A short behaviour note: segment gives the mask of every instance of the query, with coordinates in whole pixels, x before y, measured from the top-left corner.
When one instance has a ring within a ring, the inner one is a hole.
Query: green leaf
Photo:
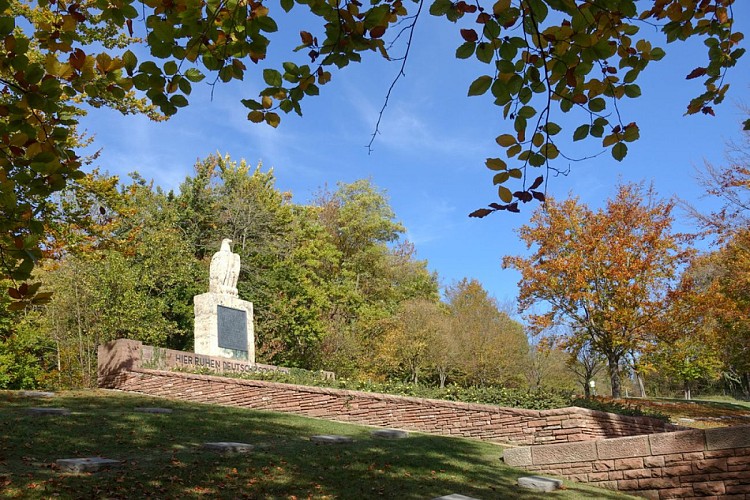
[[[127,49],[122,55],[122,59],[124,66],[128,73],[128,74],[132,74],[132,73],[135,68],[137,64],[137,58],[133,52]]]
[[[451,0],[435,0],[430,7],[429,11],[431,15],[436,16],[442,16],[448,13],[452,6]]]
[[[507,164],[503,160],[496,158],[487,158],[485,163],[488,169],[495,171],[504,170],[507,168]]]
[[[662,59],[665,55],[665,51],[658,47],[656,47],[651,50],[650,56],[651,60],[658,61]]]
[[[510,175],[509,172],[499,172],[499,173],[493,176],[493,185],[497,185],[502,184],[508,180]]]
[[[562,130],[560,126],[553,122],[550,122],[546,124],[545,129],[548,134],[552,136],[557,134]]]
[[[506,203],[510,203],[513,199],[511,191],[507,188],[506,187],[502,185],[498,187],[498,193],[499,197],[502,201]]]
[[[493,60],[494,56],[494,50],[491,44],[483,42],[477,45],[476,50],[476,56],[478,60],[485,63],[489,63]]]
[[[177,73],[178,69],[177,63],[174,61],[170,60],[165,63],[163,67],[164,69],[164,74],[169,75],[173,75]]]
[[[517,179],[521,179],[523,177],[523,173],[520,169],[516,168],[515,168],[508,171],[509,176]]]
[[[0,36],[4,37],[12,33],[15,27],[15,18],[8,16],[2,16],[0,19]]]
[[[476,79],[469,87],[468,96],[475,96],[482,95],[487,92],[490,87],[492,83],[492,77],[487,75],[483,75]]]
[[[627,154],[628,149],[626,143],[620,142],[613,147],[611,152],[614,159],[618,161],[622,161]]]
[[[626,96],[630,98],[636,98],[640,96],[641,96],[641,90],[639,86],[634,84],[632,85],[625,85],[624,89],[625,93]]]
[[[476,44],[475,42],[465,42],[457,48],[456,53],[456,58],[461,59],[465,59],[469,58],[473,55],[475,50]]]
[[[270,33],[278,31],[278,27],[276,22],[272,18],[268,16],[262,16],[255,19],[254,24],[259,27],[260,30],[265,32]]]
[[[271,87],[282,87],[282,76],[280,72],[276,70],[272,69],[263,69],[263,76],[265,83]]]
[[[518,112],[518,116],[519,116],[523,118],[528,119],[532,117],[536,114],[536,110],[532,107],[530,106],[523,106]]]
[[[496,138],[496,142],[502,147],[508,147],[513,145],[517,143],[516,139],[513,135],[509,134],[502,134]]]
[[[188,105],[188,100],[182,95],[178,94],[171,96],[170,101],[174,106],[179,107],[184,107]]]
[[[294,5],[294,0],[281,0],[280,3],[285,12],[290,12]]]
[[[202,81],[205,77],[199,69],[195,68],[189,68],[184,74],[185,77],[192,82],[195,83]]]
[[[605,109],[606,105],[606,101],[602,98],[598,97],[597,98],[591,99],[588,104],[589,109],[593,112],[599,112]]]

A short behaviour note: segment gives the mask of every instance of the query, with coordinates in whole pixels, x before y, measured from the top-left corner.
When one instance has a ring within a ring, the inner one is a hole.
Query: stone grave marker
[[[60,408],[38,407],[32,407],[26,409],[26,413],[36,416],[43,416],[66,415],[70,415],[71,411],[66,408]]]
[[[530,476],[526,477],[522,477],[518,479],[518,486],[539,491],[548,492],[554,491],[561,488],[563,484],[563,481],[558,479],[550,478],[539,476]]]
[[[169,414],[173,412],[173,410],[168,408],[152,407],[135,407],[134,411],[143,413],[156,414]]]
[[[317,444],[342,444],[353,443],[354,439],[348,436],[336,435],[317,435],[309,437],[311,441]]]
[[[101,457],[87,457],[85,458],[78,458],[60,459],[56,460],[56,463],[59,467],[61,471],[68,472],[95,472],[105,467],[117,467],[122,465],[121,461],[103,458]]]
[[[207,442],[203,444],[203,448],[205,449],[227,453],[245,453],[249,452],[253,450],[254,446],[250,444],[237,442]]]
[[[23,397],[34,398],[51,398],[55,396],[55,392],[39,391],[27,390],[19,391],[19,395]]]
[[[460,494],[452,493],[454,494],[444,495],[446,496],[437,497],[432,500],[479,500],[472,497],[470,497]]]
[[[402,439],[406,438],[410,435],[407,431],[396,429],[378,429],[371,432],[371,436],[378,438],[385,439]]]

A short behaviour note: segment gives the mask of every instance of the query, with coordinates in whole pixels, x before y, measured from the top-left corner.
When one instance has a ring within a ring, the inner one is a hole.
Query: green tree
[[[129,0],[44,1],[6,0],[0,1],[0,74],[5,90],[0,101],[0,260],[5,278],[26,280],[41,253],[45,199],[82,175],[80,158],[75,149],[77,116],[87,107],[109,106],[124,112],[152,112],[149,102],[167,117],[186,105],[193,85],[211,74],[212,80],[225,82],[244,79],[248,68],[264,59],[279,18],[296,7],[309,11],[310,27],[299,32],[305,55],[255,72],[263,88],[257,96],[242,100],[250,121],[278,126],[281,112],[300,112],[303,97],[316,95],[333,76],[329,70],[360,61],[363,53],[374,51],[390,60],[407,60],[409,44],[424,6],[422,2],[376,0],[365,6],[357,3],[336,5],[320,0],[281,0],[280,9],[257,2],[175,0],[168,5]],[[497,157],[486,160],[503,203],[473,213],[479,217],[500,209],[517,210],[517,202],[544,198],[527,167],[555,167],[555,160],[566,157],[560,153],[556,112],[580,114],[571,136],[575,140],[590,138],[620,161],[627,153],[627,144],[639,138],[638,124],[622,119],[616,108],[620,99],[640,96],[639,77],[650,62],[661,59],[665,52],[638,35],[641,25],[658,25],[668,43],[695,37],[704,40],[708,52],[706,60],[687,74],[689,79],[701,78],[706,90],[688,104],[687,112],[714,114],[713,105],[722,101],[729,85],[723,83],[724,72],[735,64],[745,50],[737,47],[744,35],[733,31],[732,0],[661,0],[647,3],[634,0],[601,0],[595,3],[572,0],[497,0],[487,4],[433,0],[428,11],[453,23],[470,22],[459,30],[463,40],[455,56],[488,64],[469,87],[469,95],[489,94],[503,117],[512,120],[513,133],[502,133],[496,138],[513,165]],[[523,179],[522,189],[514,192],[504,185],[511,179]],[[34,294],[28,289],[14,288],[22,298]],[[396,54],[399,40],[404,41],[403,54]]]
[[[328,367],[342,373],[351,373],[364,370],[372,373],[380,371],[372,363],[371,353],[376,350],[379,338],[384,333],[382,320],[393,316],[402,302],[415,298],[437,299],[437,281],[435,276],[427,271],[426,262],[416,260],[413,246],[399,239],[404,231],[403,225],[398,222],[385,193],[379,190],[368,180],[360,180],[350,184],[341,183],[335,191],[323,190],[316,198],[313,209],[333,246],[332,259],[322,271],[329,298],[329,307],[325,314],[328,331],[323,347],[323,353]]]
[[[461,381],[466,385],[485,386],[495,384],[515,386],[522,384],[528,360],[528,342],[522,325],[510,318],[507,314],[500,311],[497,302],[488,293],[477,280],[464,279],[447,288],[445,293],[452,321],[451,328],[453,335],[460,346],[457,361],[457,367],[462,373]]]
[[[400,373],[407,382],[418,384],[422,375],[430,369],[433,361],[431,357],[431,346],[442,339],[449,330],[449,322],[446,312],[438,302],[424,299],[410,299],[401,304],[396,315],[386,321],[385,332],[378,347],[377,358],[388,374]],[[441,380],[441,388],[445,381]]]

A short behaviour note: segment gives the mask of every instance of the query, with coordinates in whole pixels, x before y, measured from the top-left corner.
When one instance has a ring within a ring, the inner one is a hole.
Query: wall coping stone
[[[629,458],[645,456],[650,454],[648,435],[640,435],[620,438],[596,440],[597,453],[597,457],[604,460],[609,459]]]
[[[721,428],[705,429],[706,449],[710,451],[732,448],[750,448],[750,425],[745,426],[740,426]]]
[[[699,429],[691,430],[649,435],[649,441],[652,455],[664,455],[678,453],[704,451],[706,448],[706,433]]]

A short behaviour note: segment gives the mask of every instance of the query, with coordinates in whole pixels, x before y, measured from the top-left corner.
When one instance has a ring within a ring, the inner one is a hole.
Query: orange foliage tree
[[[566,324],[573,327],[568,341],[573,345],[587,342],[607,359],[613,397],[619,397],[621,392],[620,366],[628,353],[637,352],[642,346],[656,318],[661,314],[667,294],[678,267],[687,255],[671,231],[674,202],[657,201],[654,191],[635,184],[626,184],[618,187],[617,193],[601,210],[593,211],[575,198],[558,203],[553,200],[535,212],[529,224],[518,229],[520,237],[533,252],[529,257],[505,256],[503,265],[521,271],[519,309],[525,311],[539,304],[547,305],[546,313],[530,315],[532,329],[540,331],[556,324]]]

